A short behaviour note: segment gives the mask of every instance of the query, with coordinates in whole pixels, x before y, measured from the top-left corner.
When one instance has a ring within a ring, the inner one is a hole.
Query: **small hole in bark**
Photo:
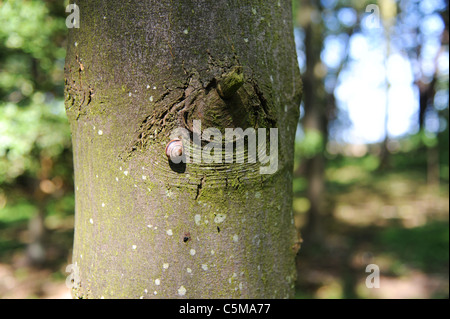
[[[217,228],[218,233],[220,233],[220,227],[218,225]]]
[[[189,241],[191,237],[190,238],[190,233],[188,232],[184,234],[183,241],[185,243]]]

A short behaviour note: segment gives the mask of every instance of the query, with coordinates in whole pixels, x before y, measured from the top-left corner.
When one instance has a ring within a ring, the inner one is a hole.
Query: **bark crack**
[[[273,107],[256,81],[252,78],[245,79],[243,68],[240,64],[228,65],[214,61],[209,63],[213,69],[214,76],[203,80],[196,70],[189,72],[185,71],[187,75],[182,86],[167,89],[154,103],[152,113],[144,118],[136,130],[136,138],[130,142],[129,146],[125,153],[125,159],[130,158],[136,150],[143,150],[153,143],[166,140],[172,130],[178,127],[186,129],[193,135],[193,120],[200,120],[203,128],[214,127],[222,130],[226,128],[275,127],[276,123]],[[202,143],[210,142],[202,139]]]
[[[85,68],[81,62],[77,54],[75,60],[78,65],[75,72],[79,76],[70,76],[70,78],[65,78],[65,90],[66,96],[65,100],[66,110],[68,114],[73,113],[75,117],[75,121],[79,119],[81,115],[86,115],[87,111],[86,107],[91,103],[94,95],[94,88],[87,84],[83,84],[82,77],[85,71]],[[69,66],[68,71],[70,75],[74,74],[72,71],[72,67]]]
[[[200,197],[201,193],[204,183],[205,178],[203,175],[200,180],[199,184],[197,184],[196,195],[194,199],[195,200],[196,200]]]

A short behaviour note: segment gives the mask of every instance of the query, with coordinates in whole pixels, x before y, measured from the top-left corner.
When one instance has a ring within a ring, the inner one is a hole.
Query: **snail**
[[[174,139],[170,141],[169,142],[166,147],[165,152],[169,160],[175,163],[179,163],[183,154],[183,145],[181,140],[179,139]]]

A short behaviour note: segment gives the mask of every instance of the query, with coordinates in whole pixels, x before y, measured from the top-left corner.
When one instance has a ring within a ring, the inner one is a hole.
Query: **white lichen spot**
[[[166,195],[167,197],[171,197],[173,193],[169,188],[167,191],[166,189]]]
[[[251,8],[253,9],[251,10],[254,15],[256,15],[257,12],[255,8]]]
[[[212,254],[210,255],[212,255],[216,254],[215,253],[214,249],[213,251],[212,249],[210,253]]]
[[[103,131],[102,130],[98,130],[98,135],[103,135]]]
[[[169,263],[164,263],[163,266],[164,269],[168,269],[169,267]]]
[[[261,269],[260,265],[258,265],[257,268],[259,271]]]
[[[194,256],[196,253],[195,249],[191,249],[190,251],[190,255]]]
[[[261,193],[260,192],[256,192],[255,194],[255,198],[260,198],[261,197]]]
[[[157,230],[159,228],[156,226],[155,225],[154,230]]]
[[[148,290],[146,289],[144,289],[144,293],[148,294],[146,293],[148,293]]]
[[[258,234],[254,236],[252,240],[252,243],[257,246],[259,247],[261,241]]]
[[[273,84],[274,80],[273,77],[274,76],[270,75],[270,80]]]
[[[78,43],[76,42],[74,44],[76,48],[78,45]]]
[[[102,295],[100,299],[104,299],[104,295],[103,297]]]
[[[201,266],[203,270],[206,270],[204,271],[208,270],[208,265],[206,264],[202,264],[202,266]]]
[[[128,175],[128,171],[124,171],[124,175],[128,176],[126,175]]]
[[[146,88],[149,89],[150,87],[150,85],[147,85]]]
[[[284,112],[286,113],[288,111],[288,107],[286,104],[284,107]]]
[[[192,269],[190,268],[186,268],[187,273],[192,273]]]
[[[122,171],[122,167],[120,165],[119,170]]]
[[[217,223],[222,223],[226,218],[226,214],[224,214],[220,213],[216,215],[214,219],[214,222]]]
[[[197,214],[194,216],[194,220],[196,225],[200,225],[201,217],[201,215]]]
[[[282,6],[281,5],[280,1],[277,2],[278,7]]]
[[[103,19],[106,19],[106,16],[103,16]]]
[[[150,224],[146,226],[149,228],[152,228],[154,226]]]
[[[156,90],[158,88],[155,86],[153,86],[153,90]]]
[[[133,96],[132,95],[131,91],[130,93],[129,91],[129,97]]]
[[[235,242],[238,242],[239,238],[239,237],[236,233],[233,237],[233,241]]]
[[[154,291],[154,295],[157,295],[157,291]]]
[[[92,225],[94,222],[92,218],[90,218],[89,221]]]
[[[104,207],[105,207],[105,203],[102,203],[101,206]]]
[[[132,245],[132,249],[134,250],[138,247],[136,245]]]
[[[172,236],[173,234],[172,230],[170,229],[166,231],[167,235]]]
[[[159,286],[160,284],[160,279],[155,279],[155,285]]]
[[[115,177],[115,179],[118,183],[119,180],[118,177]]]
[[[186,34],[190,33],[189,32],[188,29],[184,29],[183,33]]]
[[[98,174],[97,173],[96,178],[98,178]]]
[[[180,296],[184,296],[186,293],[186,288],[183,286],[182,286],[178,289],[178,293]]]
[[[146,180],[146,176],[144,175],[142,175],[142,179],[145,180]]]
[[[154,100],[153,96],[150,96],[149,101],[152,102],[153,102],[153,98]]]
[[[248,43],[249,41],[249,39],[248,38],[244,38],[244,42]]]
[[[140,299],[144,299],[144,296],[140,296]]]

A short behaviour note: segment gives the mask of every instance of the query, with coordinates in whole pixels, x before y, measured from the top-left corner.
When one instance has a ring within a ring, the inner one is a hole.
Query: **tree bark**
[[[253,0],[181,1],[80,1],[80,29],[70,29],[66,65],[66,108],[72,130],[75,172],[76,208],[73,262],[80,271],[72,291],[77,298],[269,298],[292,297],[296,273],[294,264],[296,235],[292,213],[292,191],[293,147],[301,88],[294,45],[290,1],[266,2]],[[202,128],[279,128],[278,170],[274,174],[260,175],[260,163],[192,163],[174,165],[166,158],[165,147],[174,128],[182,127],[192,131],[193,120],[201,120]],[[242,83],[227,91],[221,87],[232,74],[242,76]]]

